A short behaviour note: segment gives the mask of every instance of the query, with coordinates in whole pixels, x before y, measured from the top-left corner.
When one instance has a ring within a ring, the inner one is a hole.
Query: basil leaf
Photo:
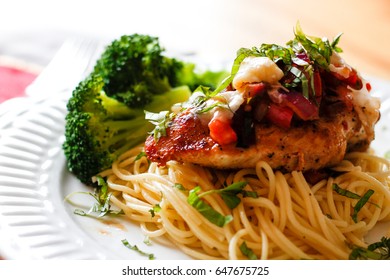
[[[159,212],[160,210],[161,212],[161,208],[159,204],[157,204],[153,206],[152,209],[149,210],[149,211],[151,214],[152,218],[156,216],[154,215]]]
[[[222,198],[227,206],[231,209],[233,209],[239,205],[241,201],[242,200],[235,195],[236,194],[232,194],[221,192],[223,193],[220,193],[221,198]]]
[[[224,201],[227,206],[231,209],[233,209],[238,206],[238,205],[241,201],[241,200],[237,195],[241,193],[245,196],[246,191],[242,190],[247,184],[247,182],[236,182],[222,189],[212,190],[205,192],[200,195],[201,196],[207,195],[213,193],[218,193]],[[254,196],[253,192],[249,195]]]
[[[338,194],[349,198],[356,199],[360,199],[361,197],[361,196],[357,194],[347,190],[340,187],[339,186],[339,185],[335,183],[332,185],[332,189],[338,193]]]
[[[279,45],[273,44],[262,44],[260,48],[257,52],[263,56],[267,57],[274,61],[276,63],[281,60],[285,64],[286,64],[290,65],[292,60],[299,65],[301,65],[295,61],[299,60],[298,59],[298,58],[293,57],[293,53],[292,49],[283,47]],[[300,62],[305,62],[302,60],[300,60]],[[305,64],[307,64],[306,61]]]
[[[302,51],[306,52],[311,59],[315,63],[322,68],[327,69],[329,65],[330,61],[330,57],[332,54],[333,50],[331,45],[327,39],[311,36],[307,36],[303,31],[298,21],[295,30],[295,39],[287,43],[294,49],[296,53],[302,52]],[[336,40],[335,45],[336,46],[338,42]]]
[[[145,152],[141,152],[136,156],[135,161],[137,161],[141,159],[141,158],[146,157],[146,153]]]
[[[200,187],[196,187],[190,191],[187,200],[188,203],[192,206],[201,214],[207,219],[214,224],[220,227],[222,227],[232,221],[232,216],[230,215],[225,216],[221,214],[215,210],[209,205],[202,200],[201,199],[197,194],[201,189]]]
[[[337,191],[335,192],[343,196],[353,199],[359,199],[358,203],[355,205],[354,210],[351,216],[354,222],[356,223],[357,221],[357,215],[360,210],[364,205],[366,203],[367,203],[369,198],[370,198],[374,191],[370,189],[366,193],[363,197],[357,194],[352,192],[345,189],[340,188],[337,184],[334,183],[332,186],[333,190]]]
[[[357,246],[352,248],[352,250],[350,254],[349,259],[357,260],[358,259],[364,259],[369,260],[367,259],[376,260],[389,260],[390,258],[390,238],[386,237],[382,237],[380,241],[371,244],[366,248],[359,247]]]
[[[333,50],[339,53],[342,52],[342,49],[337,46],[337,45],[339,42],[342,35],[342,33],[338,34],[333,40],[331,46]]]
[[[310,98],[309,93],[309,82],[304,74],[303,76],[302,74],[301,79],[302,91],[302,95],[307,99],[309,99]]]
[[[347,190],[340,187],[335,183],[332,186],[333,190],[337,191],[335,192],[343,196],[353,199],[359,199],[363,198],[361,196],[357,194]],[[375,206],[376,207],[380,208],[381,207],[377,204],[367,201],[367,203],[369,203]]]
[[[246,242],[244,241],[240,246],[240,248],[239,246],[241,252],[247,257],[248,257],[248,259],[252,260],[256,260],[258,259],[254,252],[248,247],[247,246]]]
[[[98,202],[103,203],[107,200],[108,194],[108,186],[106,182],[101,176],[97,176],[96,178],[97,180],[98,186],[100,186],[98,198]]]
[[[222,189],[218,190],[218,192],[228,193],[237,194],[241,193],[243,189],[247,184],[247,182],[243,181],[239,181],[241,182],[236,182]]]
[[[354,260],[362,259],[371,260],[380,260],[382,257],[380,253],[371,251],[365,248],[359,247],[353,249],[349,256],[349,259]]]
[[[237,195],[241,193],[244,197],[251,197],[256,198],[258,197],[256,192],[243,190],[243,189],[247,184],[247,182],[243,181],[241,182],[237,182],[232,184],[225,188],[215,191],[219,193],[224,201],[230,209],[233,209],[238,206],[238,205],[241,201],[241,200]]]
[[[229,86],[233,80],[233,79],[235,75],[238,70],[233,74],[231,74],[224,79],[217,87],[212,93],[211,96],[214,96],[221,92]]]
[[[166,136],[166,129],[169,123],[172,119],[174,115],[173,113],[169,113],[169,111],[162,111],[158,113],[154,113],[146,111],[144,111],[145,113],[145,119],[152,123],[155,127],[152,133],[156,142],[163,136]]]
[[[359,200],[355,206],[354,206],[352,215],[351,215],[354,222],[357,223],[357,217],[358,213],[361,209],[368,201],[370,197],[374,194],[374,190],[370,189],[359,199]]]
[[[219,194],[224,201],[227,206],[231,209],[233,209],[238,206],[238,205],[241,201],[241,200],[237,195],[241,193],[244,197],[248,196],[256,198],[258,193],[254,192],[249,192],[242,189],[247,185],[247,182],[243,181],[239,182],[236,182],[222,189],[212,190],[203,193],[198,196],[200,197],[211,194],[211,193],[215,193]]]
[[[174,187],[182,191],[185,191],[186,190],[183,185],[179,183],[176,183],[175,182]]]
[[[101,176],[97,176],[96,178],[99,188],[95,189],[95,193],[87,192],[77,192],[70,195],[77,194],[86,194],[92,196],[96,201],[92,206],[87,212],[81,209],[75,209],[74,214],[82,216],[95,217],[96,219],[96,215],[91,215],[91,213],[98,213],[97,217],[100,218],[107,215],[117,215],[124,214],[123,210],[114,211],[111,208],[110,200],[112,193],[108,192],[108,186],[105,180]],[[64,199],[69,200],[69,195]]]
[[[228,105],[226,103],[220,102],[216,102],[211,105],[207,107],[203,108],[199,110],[197,110],[197,113],[201,114],[202,113],[206,113],[217,107],[224,108],[228,108]]]
[[[390,258],[390,238],[388,237],[382,237],[380,241],[370,244],[367,249],[373,251],[379,249],[381,249],[383,253],[384,252],[386,257],[389,258]]]
[[[225,78],[220,84],[213,92],[210,96],[213,96],[219,93],[227,87],[233,80],[235,76],[239,70],[241,64],[244,59],[251,56],[261,56],[259,52],[258,52],[256,48],[249,49],[247,48],[241,48],[237,51],[237,55],[234,61],[232,66],[230,75]]]
[[[258,198],[258,196],[257,192],[253,191],[244,191],[243,189],[242,193],[244,197],[247,197]]]
[[[88,215],[84,210],[80,209],[75,209],[73,213],[80,216],[88,216]]]
[[[144,256],[146,256],[150,259],[148,260],[153,260],[155,259],[154,254],[147,253],[142,251],[137,247],[139,246],[134,245],[130,245],[128,241],[126,239],[122,239],[124,240],[121,240],[122,244],[128,248],[137,252]]]

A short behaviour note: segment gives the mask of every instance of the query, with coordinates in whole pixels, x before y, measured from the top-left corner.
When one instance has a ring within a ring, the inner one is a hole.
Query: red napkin
[[[24,96],[26,87],[32,83],[38,74],[10,66],[0,65],[0,103],[6,100],[11,98]],[[0,260],[4,260],[3,259],[0,255]]]
[[[20,69],[9,66],[0,66],[0,103],[10,98],[23,96],[26,88],[37,76],[37,74]]]

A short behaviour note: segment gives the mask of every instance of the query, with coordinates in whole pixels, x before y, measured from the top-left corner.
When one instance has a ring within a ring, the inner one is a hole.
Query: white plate
[[[0,106],[0,247],[0,256],[7,259],[139,259],[146,258],[138,253],[123,246],[120,240],[127,239],[131,245],[137,245],[142,251],[153,253],[156,259],[189,259],[189,257],[174,247],[160,245],[156,243],[148,246],[144,242],[144,237],[137,225],[120,219],[111,219],[107,221],[84,217],[73,214],[74,207],[63,200],[68,194],[78,191],[91,191],[66,170],[65,161],[61,146],[63,141],[64,127],[64,118],[66,114],[66,98],[54,97],[44,99],[22,98],[6,102]],[[382,117],[377,126],[377,138],[371,145],[379,155],[383,156],[389,149],[390,133],[388,126],[390,122],[390,83],[370,78],[375,94],[382,99]],[[83,205],[92,205],[91,197],[79,194],[75,199]],[[389,227],[382,228],[382,232],[377,231],[376,235],[381,236]]]
[[[138,253],[125,247],[122,243],[121,239],[127,239],[131,245],[136,245],[143,251],[154,254],[156,259],[189,259],[186,255],[175,249],[157,244],[147,246],[138,226],[129,222],[119,219],[101,220],[75,215],[72,211],[76,208],[63,200],[68,194],[79,191],[93,191],[81,183],[67,171],[61,145],[64,138],[64,117],[66,113],[66,99],[52,97],[47,99],[23,98],[7,102],[1,105],[0,112],[0,256],[7,259],[133,259],[146,258]],[[75,195],[74,200],[85,206],[92,205],[93,199],[87,195]]]

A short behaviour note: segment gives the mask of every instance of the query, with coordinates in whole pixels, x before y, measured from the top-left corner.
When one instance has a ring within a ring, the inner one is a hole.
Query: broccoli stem
[[[173,88],[170,90],[162,94],[158,94],[154,95],[153,101],[145,107],[145,110],[151,112],[155,112],[157,113],[166,110],[170,110],[173,105],[177,103],[181,103],[187,101],[191,95],[192,92],[188,86],[184,85],[185,86],[180,86]]]
[[[109,130],[114,132],[112,136],[105,142],[104,149],[110,150],[117,157],[129,149],[143,142],[146,138],[149,132],[153,129],[153,125],[145,119],[144,111],[140,109],[131,109],[136,117],[129,120],[108,120],[103,123],[105,127],[109,128]],[[169,110],[172,105],[186,101],[191,96],[191,92],[188,86],[181,86],[172,89],[162,94],[156,95],[152,102],[146,107],[146,110],[152,110],[155,112],[159,112],[165,110]],[[125,112],[121,108],[120,112]],[[114,103],[110,103],[112,106]]]
[[[112,135],[106,142],[106,147],[112,147],[110,146],[118,147],[118,143],[120,143],[125,140],[140,139],[145,139],[147,134],[151,128],[145,120],[144,115],[141,115],[133,119],[127,120],[109,120],[102,123],[102,126],[107,127],[112,134]]]

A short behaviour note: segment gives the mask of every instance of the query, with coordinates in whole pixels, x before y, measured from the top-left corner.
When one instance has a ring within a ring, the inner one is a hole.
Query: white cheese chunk
[[[362,78],[360,77],[362,81],[363,85],[360,90],[355,90],[351,88],[350,89],[353,93],[353,104],[355,109],[359,115],[359,117],[363,124],[366,130],[374,130],[374,125],[379,118],[379,111],[381,104],[380,99],[371,95],[366,86],[367,82]],[[370,124],[372,128],[368,129],[368,127]]]
[[[337,74],[346,79],[347,78],[349,77],[352,70],[351,66],[349,66],[339,54],[335,52],[333,52],[330,58],[329,70]]]
[[[228,121],[232,119],[234,114],[244,102],[244,97],[240,92],[236,91],[226,91],[217,94],[217,95],[211,98],[206,101],[205,108],[212,107],[212,109],[206,112],[199,114],[199,118],[201,119],[202,123],[207,124],[213,119],[218,119],[222,121]]]
[[[283,77],[284,73],[270,58],[266,57],[246,57],[242,62],[239,69],[234,78],[232,84],[234,88],[240,90],[244,86],[249,83],[268,82],[266,83],[275,84]]]

